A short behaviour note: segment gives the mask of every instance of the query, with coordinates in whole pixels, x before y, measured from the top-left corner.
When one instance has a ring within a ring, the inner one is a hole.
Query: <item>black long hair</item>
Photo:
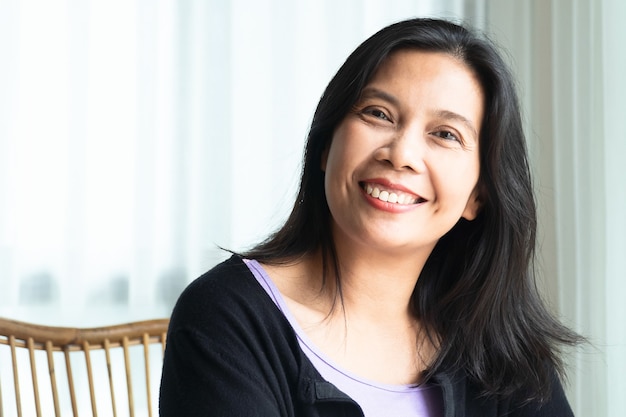
[[[508,396],[521,393],[524,401],[548,400],[555,369],[563,377],[560,347],[564,344],[576,344],[580,338],[560,324],[546,309],[536,288],[533,264],[537,227],[536,209],[518,100],[512,76],[494,45],[487,38],[449,21],[422,18],[403,21],[386,27],[362,43],[347,59],[327,87],[317,107],[308,136],[298,196],[290,216],[282,227],[265,241],[243,255],[268,263],[290,260],[309,253],[321,251],[325,277],[332,275],[339,281],[339,268],[330,228],[330,214],[324,191],[324,174],[319,166],[323,152],[330,144],[335,129],[357,101],[364,87],[389,54],[397,50],[406,49],[446,53],[460,60],[478,77],[485,95],[485,107],[480,136],[480,172],[478,186],[481,190],[482,208],[476,219],[470,222],[462,219],[439,240],[421,272],[411,300],[412,311],[439,349],[425,376],[425,381],[438,372],[464,372],[481,387],[484,395]]]

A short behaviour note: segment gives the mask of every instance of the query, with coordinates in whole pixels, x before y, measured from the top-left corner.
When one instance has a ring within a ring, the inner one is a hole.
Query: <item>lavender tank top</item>
[[[257,280],[287,319],[296,333],[301,348],[323,378],[330,382],[358,403],[362,409],[365,417],[443,417],[443,403],[441,391],[439,387],[432,385],[417,386],[413,385],[395,385],[383,384],[365,379],[339,367],[313,344],[292,315],[279,291],[267,273],[257,261],[244,259],[244,261]]]

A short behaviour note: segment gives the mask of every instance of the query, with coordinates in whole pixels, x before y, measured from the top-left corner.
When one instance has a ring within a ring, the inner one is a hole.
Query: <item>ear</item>
[[[465,208],[462,214],[462,217],[467,220],[470,221],[474,220],[478,215],[483,205],[483,196],[482,187],[477,184],[472,192],[469,197]]]

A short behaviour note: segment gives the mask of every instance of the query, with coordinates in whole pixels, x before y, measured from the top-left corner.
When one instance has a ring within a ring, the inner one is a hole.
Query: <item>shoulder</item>
[[[236,329],[244,333],[252,330],[259,321],[265,322],[265,326],[280,326],[284,328],[284,318],[280,312],[252,274],[247,266],[239,256],[234,255],[227,260],[217,265],[189,284],[181,294],[173,310],[170,326],[170,333],[183,331],[206,334],[213,332],[223,332]]]
[[[254,292],[256,285],[256,281],[241,257],[233,254],[230,258],[218,264],[190,283],[179,298],[183,300],[200,296],[203,297],[209,296],[216,291],[231,291],[235,292],[239,291]]]
[[[195,280],[183,291],[174,308],[169,325],[167,349],[171,360],[176,355],[180,361],[188,361],[192,352],[201,356],[202,360],[196,358],[195,363],[224,361],[237,364],[241,368],[245,363],[251,369],[255,367],[246,361],[262,361],[266,367],[268,361],[273,361],[272,367],[281,368],[281,358],[299,358],[301,354],[295,333],[288,321],[258,282],[247,266],[239,256],[233,254],[231,258],[219,264]]]
[[[295,333],[287,320],[255,278],[240,257],[233,256],[193,281],[182,293],[175,307],[171,318],[163,364],[160,402],[162,415],[253,415],[257,416],[282,415],[280,410],[290,410],[296,400],[301,374],[313,375],[319,378],[299,347]]]
[[[551,396],[548,400],[542,403],[535,401],[525,401],[523,393],[517,393],[509,397],[495,396],[485,396],[479,385],[464,373],[450,374],[444,372],[434,376],[435,382],[441,387],[447,414],[456,416],[475,417],[574,417],[560,380],[554,371]]]
[[[550,389],[550,396],[544,402],[517,400],[519,401],[511,400],[509,408],[512,417],[574,417],[574,415],[567,398],[561,381],[556,371],[553,368]]]

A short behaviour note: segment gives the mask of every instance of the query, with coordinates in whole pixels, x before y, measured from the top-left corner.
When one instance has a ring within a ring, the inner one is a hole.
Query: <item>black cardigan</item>
[[[294,330],[239,257],[233,256],[191,283],[179,298],[171,318],[163,367],[160,396],[160,416],[165,417],[201,416],[224,417],[306,417],[363,416],[361,409],[351,398],[323,379],[300,348]],[[464,376],[441,373],[434,378],[443,390],[445,417],[494,417],[498,416],[519,417],[568,417],[573,415],[558,379],[554,385],[552,399],[541,408],[533,403],[515,407],[515,400],[482,399],[477,388]]]

